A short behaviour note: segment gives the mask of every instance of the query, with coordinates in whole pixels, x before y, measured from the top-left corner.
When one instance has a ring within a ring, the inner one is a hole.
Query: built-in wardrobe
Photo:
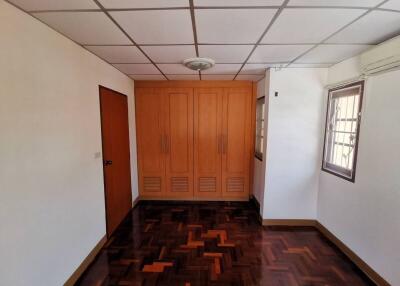
[[[135,81],[135,97],[137,140],[139,185],[140,199],[158,199],[213,200],[248,200],[251,181],[251,160],[253,156],[254,124],[254,104],[253,83],[244,81]]]

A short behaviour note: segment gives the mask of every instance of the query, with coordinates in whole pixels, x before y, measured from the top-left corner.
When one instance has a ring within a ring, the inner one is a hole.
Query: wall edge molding
[[[169,197],[155,196],[153,197],[139,196],[139,200],[142,201],[171,201],[190,202],[194,203],[199,202],[214,202],[223,201],[221,202],[228,201],[232,201],[247,202],[249,201],[249,197],[225,197],[221,198],[211,197],[205,197],[189,198]]]
[[[104,235],[101,239],[96,245],[73,273],[64,284],[64,286],[71,286],[75,285],[75,284],[94,260],[103,247],[107,244],[107,235]],[[134,208],[139,204],[140,200],[139,195],[132,203],[132,209]]]
[[[79,279],[85,271],[95,259],[98,254],[106,243],[107,241],[107,237],[105,234],[101,239],[96,245],[90,252],[87,256],[81,263],[78,267],[67,280],[64,284],[64,286],[73,286]]]
[[[132,205],[132,209],[133,209],[137,206],[140,201],[140,197],[138,195],[134,201],[133,199]]]
[[[262,225],[265,226],[316,226],[317,222],[316,220],[310,219],[263,219],[262,221]]]
[[[390,284],[379,274],[337,237],[322,224],[319,221],[311,219],[262,219],[262,226],[296,226],[301,227],[308,226],[315,227],[321,234],[338,248],[349,259],[370,279],[379,286],[390,286]],[[106,235],[102,237],[102,238],[64,284],[64,286],[73,286],[79,279],[95,258],[107,241]],[[132,208],[136,207],[141,200],[138,196],[133,202]]]
[[[353,251],[349,247],[330,231],[321,223],[317,220],[309,219],[262,219],[262,226],[296,226],[300,227],[309,226],[315,227],[323,236],[338,248],[339,248],[341,252],[361,270],[368,278],[379,286],[390,286],[391,284],[389,283],[379,274],[370,266]]]
[[[379,274],[370,266],[354,252],[344,243],[330,231],[322,224],[316,220],[316,227],[324,236],[344,253],[359,269],[375,283],[379,286],[390,286],[390,284]]]

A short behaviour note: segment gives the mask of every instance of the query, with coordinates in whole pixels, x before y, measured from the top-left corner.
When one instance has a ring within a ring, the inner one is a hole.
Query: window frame
[[[254,155],[258,160],[263,161],[264,155],[264,150],[261,150],[261,152],[258,152],[257,148],[257,139],[258,141],[257,135],[258,137],[257,130],[257,119],[258,121],[257,114],[257,110],[258,104],[261,100],[264,110],[264,117],[265,115],[265,96],[260,96],[262,97],[257,98],[256,103],[256,109],[255,128],[255,132],[254,137],[255,135],[254,150]],[[262,139],[263,143],[263,147],[265,143],[265,134],[264,134]],[[264,122],[263,127],[265,130],[265,118],[263,118]]]
[[[321,170],[328,173],[354,183],[355,181],[357,166],[357,162],[359,142],[362,116],[362,112],[364,93],[365,82],[366,81],[362,80],[339,86],[328,90],[328,94],[326,114],[324,136],[323,152]],[[356,141],[354,146],[354,150],[353,165],[352,171],[349,176],[344,175],[342,174],[349,171],[344,168],[330,163],[325,161],[326,157],[326,151],[328,123],[329,112],[331,101],[331,97],[332,93],[339,90],[352,88],[352,87],[360,86],[360,91],[358,109],[358,114],[356,136]]]

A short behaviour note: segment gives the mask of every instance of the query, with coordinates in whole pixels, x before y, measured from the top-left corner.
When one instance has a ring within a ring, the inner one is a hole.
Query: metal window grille
[[[265,97],[262,97],[257,99],[256,110],[256,128],[255,149],[255,155],[257,159],[263,160],[264,140],[265,134],[264,136],[265,116]]]
[[[339,88],[333,89],[329,91],[328,106],[325,133],[324,156],[322,169],[354,182],[355,176],[356,164],[361,114],[361,110],[364,82],[358,82]]]

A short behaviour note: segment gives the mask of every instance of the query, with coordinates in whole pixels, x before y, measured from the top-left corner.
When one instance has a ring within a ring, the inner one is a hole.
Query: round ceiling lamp
[[[183,61],[183,65],[192,70],[199,71],[207,70],[215,65],[215,61],[211,59],[207,58],[190,58]]]

